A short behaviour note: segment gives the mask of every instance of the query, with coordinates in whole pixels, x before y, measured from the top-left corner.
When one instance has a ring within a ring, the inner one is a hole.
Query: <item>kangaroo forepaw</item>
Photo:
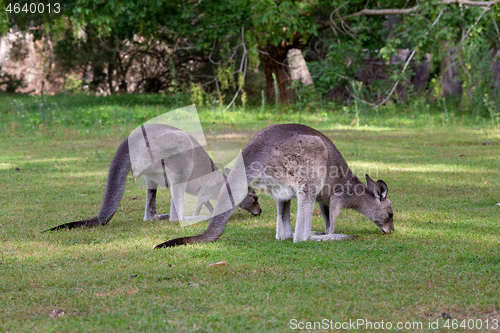
[[[342,234],[325,234],[327,235],[323,235],[313,236],[312,235],[311,240],[316,241],[325,241],[342,240],[355,239],[359,237],[359,236],[348,235]]]

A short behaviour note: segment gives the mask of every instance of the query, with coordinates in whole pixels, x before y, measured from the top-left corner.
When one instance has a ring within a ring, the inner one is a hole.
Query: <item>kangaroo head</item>
[[[261,214],[261,208],[258,202],[258,197],[253,187],[249,186],[248,189],[248,194],[245,198],[240,204],[239,207],[249,212],[253,215],[256,216]]]
[[[387,234],[394,230],[393,217],[393,213],[391,201],[387,198],[388,190],[388,186],[383,180],[379,180],[375,182],[366,174],[367,191],[373,193],[374,197],[373,202],[370,202],[370,211],[368,216],[373,223],[380,229],[382,233]]]
[[[262,211],[260,206],[258,202],[258,197],[253,187],[252,186],[248,186],[248,193],[244,200],[239,204],[239,207],[247,211],[253,215],[256,216],[260,215]],[[231,170],[228,168],[224,168],[225,174],[228,175]]]

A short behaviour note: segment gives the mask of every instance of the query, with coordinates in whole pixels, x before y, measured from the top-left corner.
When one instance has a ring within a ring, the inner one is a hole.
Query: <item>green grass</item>
[[[324,132],[336,145],[352,169],[361,177],[369,169],[372,177],[386,180],[394,209],[396,233],[385,236],[370,222],[354,211],[343,211],[337,222],[337,232],[361,236],[357,240],[344,242],[302,243],[275,240],[276,203],[266,197],[260,198],[263,214],[256,218],[241,210],[233,216],[223,235],[216,243],[165,249],[154,251],[153,246],[169,239],[201,233],[206,227],[207,222],[184,228],[167,221],[142,222],[145,191],[134,184],[131,176],[120,208],[106,227],[46,233],[39,232],[61,223],[93,217],[100,208],[109,161],[122,139],[142,121],[167,111],[179,103],[163,96],[124,96],[108,98],[56,96],[45,98],[52,120],[33,122],[24,119],[41,118],[38,100],[22,97],[23,105],[13,105],[12,97],[0,99],[0,162],[0,331],[21,332],[171,332],[213,331],[242,332],[290,331],[290,320],[295,319],[300,322],[328,320],[341,322],[362,319],[378,322],[421,322],[426,331],[430,322],[439,321],[439,331],[446,331],[441,313],[446,312],[453,319],[466,319],[499,320],[500,246],[500,187],[500,131],[485,117],[457,113],[445,121],[439,111],[420,113],[410,108],[389,107],[378,114],[363,114],[358,128],[353,122],[353,114],[333,109],[304,112],[299,120]],[[269,112],[259,109],[226,111],[223,122],[219,109],[201,109],[200,114],[206,131],[216,136],[234,132],[240,136],[226,136],[242,146],[258,130],[272,123],[298,121],[291,107],[284,107],[276,117],[271,106]],[[168,212],[168,191],[162,190],[158,200],[158,212]],[[324,229],[317,210],[313,218],[313,230]],[[63,317],[50,318],[49,314],[58,308],[66,311]],[[228,266],[213,268],[206,265],[226,259]],[[107,111],[110,116],[101,118],[101,111]]]

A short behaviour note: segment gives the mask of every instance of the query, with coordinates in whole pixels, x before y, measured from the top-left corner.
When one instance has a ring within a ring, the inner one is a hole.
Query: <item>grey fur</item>
[[[346,239],[356,237],[335,233],[336,220],[341,210],[347,208],[355,209],[367,217],[385,234],[394,231],[392,205],[387,197],[388,187],[382,180],[375,182],[366,174],[366,186],[353,174],[331,140],[315,129],[299,124],[284,124],[282,125],[272,125],[257,133],[248,145],[243,149],[242,154],[247,174],[248,182],[256,188],[264,189],[277,200],[278,213],[276,239],[288,239],[293,238],[294,242],[309,240],[317,241]],[[158,245],[156,248],[215,241],[220,237],[229,219],[235,208],[213,217],[204,233],[196,236],[174,239]],[[325,224],[325,235],[313,235],[311,231],[312,214],[316,200],[319,204]],[[295,233],[293,233],[290,223],[290,201],[294,196],[299,200]],[[231,183],[231,173],[228,177]]]

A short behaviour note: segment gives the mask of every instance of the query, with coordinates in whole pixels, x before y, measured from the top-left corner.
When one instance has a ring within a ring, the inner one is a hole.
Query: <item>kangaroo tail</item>
[[[210,242],[214,242],[218,240],[222,234],[226,226],[229,219],[235,210],[236,210],[237,206],[234,206],[233,208],[212,218],[206,230],[202,234],[194,236],[177,238],[168,241],[158,245],[154,248],[157,249],[167,247],[173,247],[182,245],[203,243]]]
[[[71,222],[64,224],[59,225],[55,227],[48,229],[42,232],[50,231],[53,231],[63,229],[71,229],[84,226],[88,227],[95,226],[99,225],[99,217],[97,216],[90,219],[86,220]]]
[[[89,227],[103,225],[110,221],[117,209],[122,199],[128,174],[131,170],[131,166],[128,143],[128,139],[125,139],[121,144],[112,160],[109,170],[106,185],[102,206],[98,215],[88,220],[77,221],[59,225],[44,231],[51,231],[63,229],[72,229],[78,227]]]

